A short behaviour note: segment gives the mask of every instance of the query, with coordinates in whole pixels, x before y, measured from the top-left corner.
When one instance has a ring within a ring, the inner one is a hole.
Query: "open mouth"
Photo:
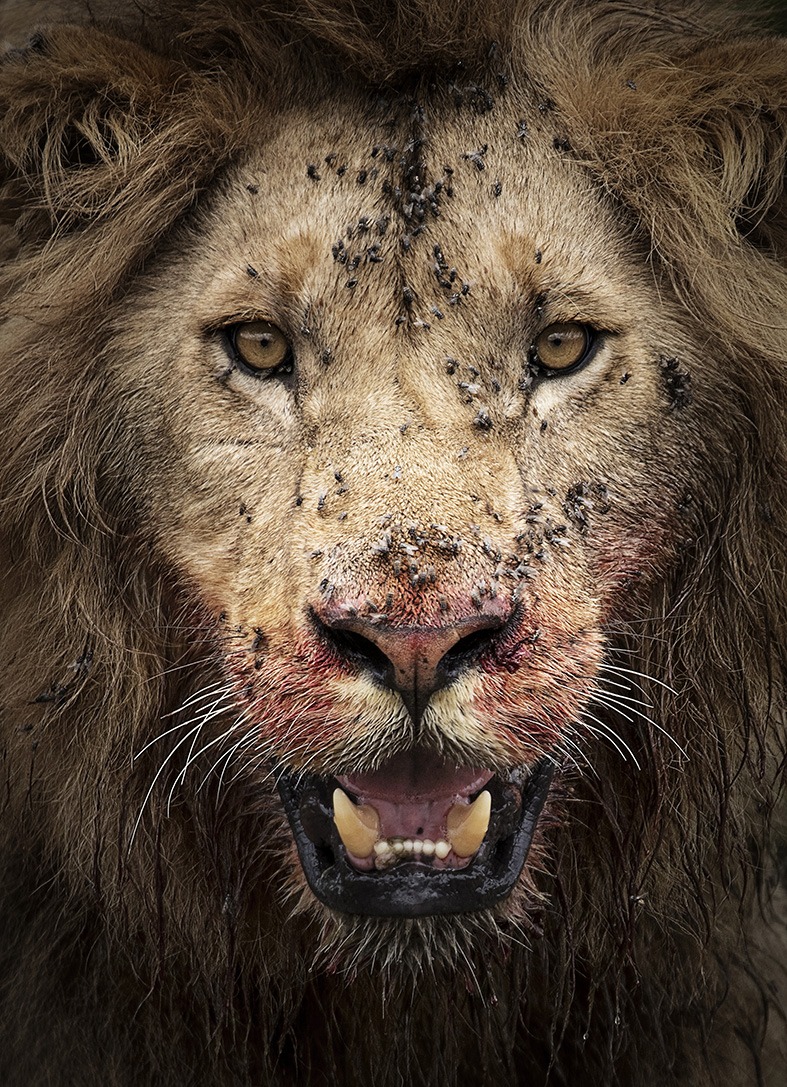
[[[431,753],[418,750],[397,754],[376,772],[335,777],[293,773],[279,768],[278,785],[308,884],[318,899],[331,908],[350,914],[408,917],[474,911],[492,906],[509,895],[523,868],[554,771],[554,764],[546,757],[530,770],[518,769],[499,775],[485,769],[450,766]]]

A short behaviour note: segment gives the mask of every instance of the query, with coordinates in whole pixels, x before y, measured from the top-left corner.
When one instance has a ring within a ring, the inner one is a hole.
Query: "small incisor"
[[[487,790],[483,790],[472,804],[454,804],[447,815],[447,836],[456,855],[463,858],[470,857],[477,852],[488,830],[491,811],[491,793]]]
[[[370,856],[379,837],[379,828],[380,822],[378,813],[372,806],[354,805],[343,790],[336,788],[333,795],[334,820],[341,839],[348,852],[359,858],[366,858]]]

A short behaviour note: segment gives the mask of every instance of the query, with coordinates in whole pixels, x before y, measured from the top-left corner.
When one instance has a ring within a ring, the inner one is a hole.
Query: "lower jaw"
[[[519,769],[495,776],[488,784],[493,800],[489,831],[475,855],[464,867],[436,867],[418,860],[402,861],[389,870],[361,871],[349,861],[333,821],[330,799],[336,779],[296,774],[279,768],[277,779],[280,794],[294,836],[305,877],[316,898],[329,908],[345,914],[385,917],[418,917],[486,910],[505,900],[516,885],[526,861],[535,829],[548,794],[555,765],[545,757],[530,771]]]

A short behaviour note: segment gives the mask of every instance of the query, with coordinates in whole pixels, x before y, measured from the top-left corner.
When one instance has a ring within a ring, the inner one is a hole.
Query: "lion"
[[[0,820],[0,1080],[4,1085],[456,1087],[505,1084],[645,1087],[780,1084],[785,1064],[785,911],[778,870],[785,743],[787,432],[787,44],[758,23],[687,0],[654,4],[576,0],[213,1],[143,5],[8,2],[2,8],[2,454],[0,461],[2,816]]]

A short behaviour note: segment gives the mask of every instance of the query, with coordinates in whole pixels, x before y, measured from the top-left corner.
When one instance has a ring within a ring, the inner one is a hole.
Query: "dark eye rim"
[[[532,368],[542,377],[550,380],[564,377],[573,374],[589,364],[605,340],[608,333],[586,322],[574,321],[553,321],[542,329],[531,343],[527,353],[529,362]],[[559,324],[575,324],[582,328],[588,339],[588,344],[581,358],[570,366],[561,369],[557,368],[551,368],[542,362],[538,355],[535,344],[537,339],[550,328]]]
[[[255,368],[246,362],[239,353],[236,346],[236,337],[239,329],[249,324],[258,322],[248,321],[238,321],[220,328],[220,335],[225,349],[235,367],[243,373],[252,377],[256,380],[264,381],[291,375],[294,371],[295,359],[292,345],[288,338],[288,350],[284,359],[277,366],[266,369]]]

